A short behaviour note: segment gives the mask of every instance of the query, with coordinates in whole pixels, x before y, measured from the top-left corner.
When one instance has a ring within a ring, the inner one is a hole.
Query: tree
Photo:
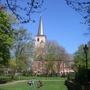
[[[0,10],[4,8],[8,11],[9,11],[14,15],[15,15],[18,20],[22,23],[26,23],[33,20],[31,18],[32,16],[32,14],[36,13],[34,12],[39,12],[43,4],[43,0],[6,0],[2,1],[4,0],[0,0]]]
[[[13,49],[10,51],[14,54],[12,56],[16,59],[17,69],[17,70],[22,71],[22,70],[26,70],[27,66],[29,68],[30,67],[30,63],[33,58],[34,47],[33,46],[33,40],[30,33],[25,29],[21,28],[20,29],[15,31],[15,36],[14,34],[15,38],[14,43],[11,49]]]
[[[85,67],[85,66],[84,62],[85,64],[84,57],[84,53],[83,49],[84,45],[81,45],[78,49],[78,50],[79,51],[75,52],[74,57],[75,66],[78,68],[81,67]]]
[[[35,48],[35,60],[42,60],[43,62],[44,58],[46,52],[46,48],[41,46],[41,45]]]
[[[10,74],[12,79],[14,79],[15,73],[16,73],[16,69],[17,65],[16,64],[16,60],[13,59],[9,61],[9,67],[10,71],[9,74]]]
[[[65,49],[56,42],[54,41],[48,41],[46,44],[45,51],[46,49],[45,58],[46,61],[51,60],[61,61],[67,59],[65,57],[67,53],[66,53]]]
[[[56,69],[58,73],[59,72],[61,63],[66,63],[66,65],[69,60],[70,59],[69,54],[66,53],[65,49],[56,42],[52,41],[48,41],[50,42],[47,42],[45,50],[46,50],[46,52],[44,56],[44,60],[48,61],[47,62],[46,65],[47,69],[47,73],[48,71],[51,75],[53,72],[53,75],[55,71],[56,73]],[[57,62],[59,63],[56,63]]]
[[[76,68],[85,68],[85,54],[83,49],[84,45],[80,45],[80,46],[76,52],[75,51],[74,58],[74,64]],[[88,67],[90,67],[90,60],[89,62],[90,54],[90,48],[89,46],[88,55]]]
[[[8,61],[10,58],[10,48],[13,42],[13,33],[12,24],[8,21],[10,21],[10,19],[7,13],[3,10],[1,10],[0,13],[0,64],[3,65],[8,65]]]
[[[85,20],[85,24],[87,24],[90,28],[90,1],[88,0],[65,0],[67,4],[68,5],[76,11],[80,13]]]

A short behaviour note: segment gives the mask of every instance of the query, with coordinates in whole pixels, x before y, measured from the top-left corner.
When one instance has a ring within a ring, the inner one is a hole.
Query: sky
[[[35,23],[31,22],[32,23],[24,24],[23,27],[24,27],[31,32],[34,37],[37,34],[39,23],[40,16],[42,16],[44,28],[44,34],[47,35],[48,40],[52,40],[56,41],[62,46],[63,46],[68,53],[73,54],[78,48],[81,44],[86,44],[89,40],[89,36],[85,36],[84,34],[87,30],[87,26],[83,24],[79,23],[83,21],[82,17],[81,16],[81,15],[68,6],[66,5],[65,0],[44,0],[44,6],[45,10],[41,10],[43,11],[40,13],[36,13],[36,15],[33,15],[33,19],[35,20]]]

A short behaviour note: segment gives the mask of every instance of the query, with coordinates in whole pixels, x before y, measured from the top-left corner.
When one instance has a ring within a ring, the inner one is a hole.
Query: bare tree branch
[[[20,23],[27,23],[31,21],[33,21],[32,18],[32,14],[36,13],[36,12],[40,11],[43,5],[43,0],[0,0],[0,11],[4,6],[6,10],[11,12],[12,14],[16,16],[16,17]]]
[[[90,1],[88,0],[65,0],[68,6],[69,6],[75,10],[76,11],[80,13],[81,16],[82,14],[82,16],[85,20],[84,24],[87,24],[90,28]]]

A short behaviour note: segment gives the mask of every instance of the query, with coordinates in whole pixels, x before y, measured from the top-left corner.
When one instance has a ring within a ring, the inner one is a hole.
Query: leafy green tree
[[[90,40],[87,45],[88,45],[88,68],[90,68]]]
[[[12,79],[14,79],[15,73],[16,73],[16,69],[17,65],[16,64],[16,60],[13,59],[9,61],[9,67],[10,71],[9,74],[10,74]]]
[[[74,56],[74,64],[76,67],[77,68],[85,68],[86,64],[85,61],[86,63],[85,58],[84,48],[83,50],[84,45],[81,45],[75,53]],[[88,67],[90,67],[90,48],[89,46],[87,57],[88,55]]]
[[[84,52],[83,48],[84,46],[85,45],[81,45],[78,49],[78,50],[79,51],[75,52],[74,57],[75,66],[79,68],[80,67],[85,67]]]
[[[10,60],[10,48],[13,42],[13,33],[12,26],[10,25],[13,25],[9,22],[10,20],[8,15],[4,10],[0,10],[0,64],[3,65],[7,65],[8,63],[9,58]]]

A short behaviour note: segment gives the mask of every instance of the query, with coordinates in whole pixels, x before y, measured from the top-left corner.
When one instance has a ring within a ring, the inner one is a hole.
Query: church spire
[[[41,36],[44,35],[43,26],[42,17],[40,17],[40,19],[38,31],[37,35],[39,36],[40,34]]]

